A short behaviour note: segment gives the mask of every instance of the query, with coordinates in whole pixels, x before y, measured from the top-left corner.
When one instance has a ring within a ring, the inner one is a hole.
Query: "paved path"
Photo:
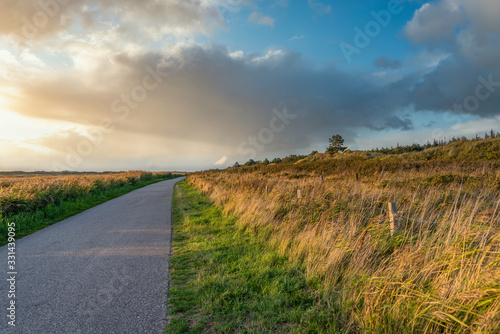
[[[87,334],[91,333],[120,334],[162,333],[165,324],[171,230],[171,201],[173,185],[181,179],[174,179],[151,185],[100,205],[17,241],[16,248],[16,328],[7,325],[8,283],[4,277],[0,277],[1,325],[0,330],[4,333],[36,334],[55,333]],[[0,262],[3,274],[7,276],[7,249],[3,246],[0,250]]]

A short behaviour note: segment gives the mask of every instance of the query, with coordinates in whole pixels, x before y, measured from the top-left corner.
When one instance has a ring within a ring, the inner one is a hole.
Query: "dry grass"
[[[20,238],[44,228],[49,225],[78,213],[115,197],[151,183],[175,177],[172,173],[153,173],[137,171],[133,172],[98,174],[58,175],[48,174],[38,175],[26,174],[10,175],[4,174],[0,175],[0,245],[7,243],[7,223],[16,223],[16,237]]]
[[[167,175],[164,173],[150,173],[139,171],[103,174],[53,175],[49,174],[45,175],[33,175],[29,174],[11,175],[0,175],[0,213],[6,216],[21,212],[29,211],[38,208],[42,208],[47,205],[74,198],[93,192],[135,183],[142,180],[149,180],[159,175]]]
[[[273,244],[281,252],[303,266],[311,286],[315,287],[322,300],[335,311],[336,322],[340,328],[349,332],[412,333],[500,333],[500,195],[498,161],[477,166],[437,163],[422,168],[394,169],[381,175],[365,173],[358,183],[348,169],[330,173],[322,184],[316,172],[295,166],[302,172],[292,174],[286,166],[281,171],[276,166],[197,173],[189,176],[189,182],[202,190],[228,213],[238,214],[240,227],[250,229]],[[401,228],[390,238],[387,206],[388,201],[397,202]],[[301,199],[297,195],[297,189],[301,189]]]

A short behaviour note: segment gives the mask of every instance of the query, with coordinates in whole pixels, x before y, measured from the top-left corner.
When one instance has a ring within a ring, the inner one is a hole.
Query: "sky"
[[[373,1],[273,0],[3,0],[0,12],[0,170],[50,171],[171,170],[190,171],[226,167],[238,162],[325,151],[331,136],[340,133],[351,150],[419,143],[463,135],[469,138],[493,129],[500,130],[500,0]]]

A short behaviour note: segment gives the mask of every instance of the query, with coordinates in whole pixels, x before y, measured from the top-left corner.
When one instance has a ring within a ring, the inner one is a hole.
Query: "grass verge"
[[[333,317],[331,308],[322,304],[313,282],[307,282],[301,268],[295,265],[270,247],[262,234],[256,236],[253,231],[240,229],[236,226],[237,218],[233,216],[227,216],[198,191],[183,181],[176,185],[173,200],[173,254],[171,258],[171,284],[169,292],[169,322],[164,333],[331,333],[339,333],[330,322]]]
[[[60,201],[59,203],[51,203],[42,208],[12,215],[0,216],[0,246],[7,244],[7,223],[15,222],[16,226],[16,239],[19,239],[60,221],[115,198],[151,184],[175,178],[179,176],[172,176],[158,178],[146,181],[137,181],[132,184],[124,184],[120,186],[107,189],[102,189],[79,196],[75,198]]]

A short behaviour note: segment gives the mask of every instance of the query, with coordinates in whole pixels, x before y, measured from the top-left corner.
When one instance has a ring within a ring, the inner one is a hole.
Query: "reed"
[[[414,155],[359,158],[359,152],[337,158],[348,162],[332,168],[335,163],[328,159],[288,164],[234,168],[221,171],[208,171],[189,175],[188,181],[201,190],[228,213],[238,215],[239,228],[251,230],[304,269],[309,285],[334,312],[335,321],[340,329],[349,332],[413,333],[498,333],[500,326],[500,175],[496,159],[464,164],[439,159],[419,159],[429,153],[424,151]],[[398,207],[399,227],[394,236],[390,236],[387,202],[396,202]],[[383,175],[376,166],[388,165]],[[318,170],[325,176],[322,183]],[[354,173],[361,173],[358,181]]]

